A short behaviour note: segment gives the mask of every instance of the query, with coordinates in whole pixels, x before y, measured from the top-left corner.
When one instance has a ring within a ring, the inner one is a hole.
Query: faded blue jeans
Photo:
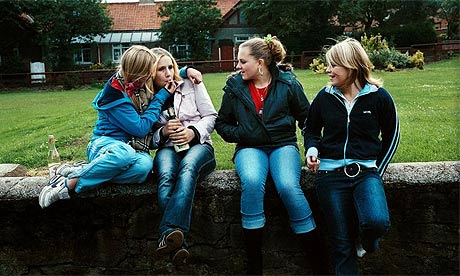
[[[316,226],[309,204],[300,186],[301,166],[301,161],[298,148],[292,145],[288,145],[277,148],[268,150],[264,150],[256,148],[244,148],[239,150],[235,156],[235,166],[242,185],[241,203],[242,227],[246,229],[257,229],[265,226],[264,203],[265,187],[268,173],[270,173],[277,191],[283,203],[287,210],[291,227],[295,234],[299,234],[309,232],[315,228]]]
[[[160,213],[162,215],[159,227],[160,234],[160,238],[175,229],[179,229],[185,233],[189,232],[191,220],[192,206],[196,187],[198,180],[212,172],[215,168],[216,164],[213,147],[206,143],[202,144],[196,144],[184,153],[176,153],[173,147],[167,147],[157,150],[154,160],[154,172],[158,178],[158,197]]]
[[[79,177],[75,190],[78,193],[91,189],[105,182],[110,182],[119,184],[136,183],[141,183],[145,182],[149,174],[152,170],[153,164],[153,159],[147,152],[136,152],[131,146],[124,142],[105,136],[101,136],[90,141],[87,147],[87,155],[89,164],[81,169],[70,174],[67,178],[72,178]]]
[[[389,213],[382,180],[380,176],[376,170],[362,172],[357,176],[353,178],[346,176],[343,172],[319,171],[315,181],[319,204],[323,210],[328,227],[330,236],[332,258],[334,269],[336,275],[360,275],[356,251],[356,241],[360,237],[363,248],[370,253],[374,252],[378,247],[379,239],[390,229]]]

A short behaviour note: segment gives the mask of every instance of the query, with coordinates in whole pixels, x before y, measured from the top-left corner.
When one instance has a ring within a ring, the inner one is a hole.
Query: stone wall
[[[244,273],[245,254],[243,249],[239,209],[240,185],[234,170],[224,171],[216,171],[199,183],[196,193],[191,230],[187,238],[192,256],[188,265],[176,268],[169,261],[154,254],[158,238],[157,227],[159,220],[155,183],[151,182],[144,185],[108,185],[66,201],[60,201],[43,210],[39,207],[37,197],[48,179],[41,177],[0,177],[0,274],[176,274],[211,275],[232,275]],[[440,162],[436,163],[407,163],[391,164],[385,176],[385,186],[390,210],[392,229],[383,239],[377,252],[361,259],[362,274],[413,275],[459,275],[459,202],[460,162]],[[264,273],[268,275],[274,274],[305,275],[311,272],[308,263],[288,225],[287,214],[271,183],[268,183],[265,205],[267,220],[264,249]],[[303,170],[302,186],[311,205],[320,228],[325,234],[323,218],[317,204],[312,182],[314,176]]]

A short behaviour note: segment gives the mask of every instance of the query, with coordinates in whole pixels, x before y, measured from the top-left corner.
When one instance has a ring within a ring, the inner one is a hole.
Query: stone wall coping
[[[425,162],[403,163],[394,163],[390,164],[384,178],[385,187],[398,189],[410,186],[432,185],[460,183],[460,161],[447,161],[443,162]],[[0,178],[0,201],[21,200],[26,200],[37,198],[42,188],[47,185],[48,177],[38,176],[31,177],[23,176],[4,176]],[[119,185],[112,185],[108,184],[93,191],[78,194],[77,196],[82,198],[91,197],[112,197],[124,195],[142,195],[153,194],[154,190],[154,185],[153,181],[149,181],[145,184]],[[207,188],[212,188],[213,192],[222,191],[233,191],[236,189],[240,189],[238,176],[234,170],[216,170],[201,181],[200,186]],[[301,184],[303,188],[312,189],[313,185],[314,176],[305,166],[302,171],[302,175]],[[6,164],[10,168],[15,167],[14,164]],[[5,170],[5,166],[3,166],[3,171]],[[5,173],[2,175],[9,175]]]

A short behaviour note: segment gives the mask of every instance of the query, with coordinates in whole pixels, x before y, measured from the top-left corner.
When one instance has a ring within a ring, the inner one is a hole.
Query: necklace
[[[271,78],[270,78],[266,86],[262,88],[258,88],[254,85],[255,90],[261,101],[261,102],[265,102],[264,101],[267,95],[267,92],[271,82]]]

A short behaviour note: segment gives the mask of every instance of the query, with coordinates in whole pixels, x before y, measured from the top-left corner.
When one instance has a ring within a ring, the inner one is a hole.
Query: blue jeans
[[[168,233],[174,229],[179,229],[185,233],[189,232],[191,219],[192,207],[196,186],[199,178],[207,175],[215,169],[216,165],[213,146],[206,144],[196,144],[184,153],[176,153],[173,147],[168,147],[157,150],[154,160],[154,171],[158,178],[158,197],[160,213],[162,215],[159,228],[160,233],[160,237]]]
[[[342,172],[319,171],[315,181],[317,192],[319,202],[324,213],[327,224],[329,229],[334,270],[336,275],[360,275],[356,251],[356,242],[359,236],[364,249],[370,253],[374,252],[378,247],[379,238],[383,236],[389,229],[390,225],[388,208],[382,180],[380,176],[376,170],[362,172],[354,178],[350,178]]]
[[[277,191],[288,212],[291,227],[296,234],[309,232],[314,229],[316,225],[309,205],[300,186],[301,166],[301,162],[299,151],[295,146],[289,145],[269,150],[264,150],[256,148],[244,148],[239,150],[235,156],[235,163],[236,171],[239,176],[242,185],[241,204],[242,226],[246,229],[257,229],[265,226],[264,203],[265,187],[268,173],[270,173]]]
[[[103,136],[90,141],[87,148],[87,153],[89,164],[83,168],[69,175],[68,178],[72,178],[79,177],[75,190],[76,194],[93,188],[105,182],[110,182],[119,184],[134,183],[141,183],[145,182],[149,174],[152,170],[153,164],[153,159],[147,152],[137,152],[128,144],[110,137]]]

